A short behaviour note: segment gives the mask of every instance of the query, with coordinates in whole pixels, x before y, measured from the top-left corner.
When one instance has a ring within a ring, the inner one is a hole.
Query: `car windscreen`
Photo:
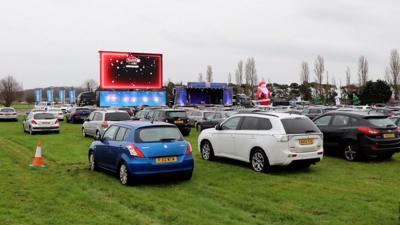
[[[366,118],[365,118],[369,123],[378,128],[382,128],[395,127],[396,125],[389,119],[385,117],[368,117]]]
[[[90,113],[90,109],[86,108],[78,108],[77,107],[76,112],[83,113]]]
[[[170,126],[158,126],[154,127],[151,127],[141,128],[137,130],[135,136],[136,142],[140,143],[155,142],[177,141],[182,141],[183,139],[182,135],[178,128]]]
[[[112,113],[106,113],[105,118],[106,121],[117,121],[130,120],[130,117],[128,113],[126,112],[114,112]]]
[[[55,118],[54,114],[50,113],[38,113],[34,115],[34,119],[41,120],[51,119],[55,119]]]
[[[310,119],[301,117],[296,117],[298,118],[283,119],[281,120],[285,130],[287,134],[296,134],[315,133],[320,133],[319,129]]]
[[[186,118],[187,116],[187,115],[186,111],[170,111],[166,113],[167,117],[170,118]]]
[[[4,108],[0,110],[2,112],[15,112],[15,110],[8,108]]]

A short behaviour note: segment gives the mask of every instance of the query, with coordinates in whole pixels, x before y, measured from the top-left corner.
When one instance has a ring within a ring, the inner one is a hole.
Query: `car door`
[[[237,131],[238,126],[241,120],[241,116],[237,116],[229,119],[225,121],[220,125],[221,129],[220,130],[216,130],[212,135],[212,144],[214,152],[215,155],[226,156],[227,156],[231,155],[235,144],[234,140],[235,138],[235,134]]]
[[[331,144],[332,138],[331,139],[330,134],[331,136],[329,126],[332,119],[332,115],[327,115],[320,117],[314,121],[314,122],[323,134],[324,136],[323,144],[324,142],[324,148],[329,148],[332,143]]]
[[[84,122],[84,128],[86,133],[90,135],[93,135],[93,123],[94,117],[96,113],[97,112],[92,112],[89,116],[87,121]]]
[[[347,134],[347,131],[350,125],[350,117],[346,115],[335,115],[332,120],[330,125],[327,129],[329,134],[329,137],[330,147],[334,149],[341,149],[341,145],[343,137]]]
[[[252,116],[244,116],[240,125],[234,136],[234,146],[229,153],[231,157],[236,159],[243,160],[245,159],[248,160],[248,156],[251,149],[256,143],[257,137],[260,133],[258,129],[259,122],[259,118]]]
[[[100,167],[110,170],[112,170],[112,168],[109,164],[110,160],[108,158],[110,154],[109,152],[110,150],[110,145],[111,145],[113,141],[118,128],[117,126],[110,126],[106,131],[102,137],[100,141],[101,142],[100,144],[96,146],[96,153],[95,157],[97,162]]]
[[[109,149],[107,152],[107,157],[106,155],[108,165],[111,170],[115,171],[117,170],[120,157],[123,152],[128,144],[125,141],[125,135],[128,130],[128,128],[123,127],[119,127],[113,140],[110,140],[109,145]]]

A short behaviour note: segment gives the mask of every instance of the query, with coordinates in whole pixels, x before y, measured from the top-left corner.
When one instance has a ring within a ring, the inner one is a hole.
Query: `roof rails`
[[[255,109],[255,110],[247,112],[242,112],[244,111],[240,112],[239,110],[238,114],[253,114],[266,115],[275,117],[279,117],[278,115],[272,114],[266,112],[261,110]]]

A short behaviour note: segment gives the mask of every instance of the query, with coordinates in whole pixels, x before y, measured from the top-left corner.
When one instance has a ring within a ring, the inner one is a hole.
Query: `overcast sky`
[[[259,78],[281,83],[299,82],[300,65],[302,61],[309,62],[311,72],[318,53],[325,58],[325,67],[330,76],[345,83],[345,70],[348,65],[351,69],[353,82],[357,81],[357,62],[360,55],[365,55],[369,62],[369,76],[374,79],[382,78],[389,61],[390,50],[400,46],[400,1],[377,1],[358,0],[346,1],[294,0],[268,1],[262,0],[232,1],[204,0],[198,1],[170,0],[166,1],[100,0],[87,1],[81,0],[58,1],[54,0],[20,1],[4,1],[0,8],[0,78],[11,74],[23,83],[24,88],[30,88],[54,86],[79,86],[87,79],[99,80],[99,50],[109,50],[139,52],[162,53],[164,57],[164,81],[196,81],[199,73],[205,74],[207,65],[212,65],[215,82],[226,82],[230,71],[234,82],[234,73],[239,60],[254,57]],[[311,73],[312,80],[315,74]]]

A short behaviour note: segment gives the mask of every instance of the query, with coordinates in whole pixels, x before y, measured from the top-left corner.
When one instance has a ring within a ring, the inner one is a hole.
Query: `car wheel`
[[[32,129],[32,127],[29,127],[29,134],[31,135],[35,134],[34,133]]]
[[[89,168],[91,171],[95,171],[97,170],[97,166],[95,160],[93,152],[91,152],[89,156]]]
[[[262,150],[258,149],[254,151],[253,150],[252,154],[250,158],[252,169],[257,172],[263,172],[267,171],[269,167],[269,163],[267,158],[265,154]]]
[[[75,120],[72,116],[71,121],[71,123],[74,124],[75,122]]]
[[[95,135],[95,139],[100,140],[100,138],[101,136],[99,131],[97,130]]]
[[[206,160],[210,160],[210,161],[214,160],[215,156],[214,157],[214,153],[211,143],[208,141],[204,141],[201,145],[201,155],[202,159]]]
[[[394,153],[389,153],[381,155],[378,157],[381,159],[387,160],[392,158],[393,154]]]
[[[120,167],[119,168],[119,177],[121,184],[125,185],[129,185],[131,182],[131,177],[128,171],[127,165],[125,163],[121,163]]]
[[[82,129],[82,137],[87,137],[87,135],[83,127]]]
[[[355,161],[359,159],[360,157],[358,150],[358,148],[356,144],[354,143],[346,143],[344,149],[344,158],[348,161]]]
[[[200,132],[202,131],[202,127],[201,124],[197,124],[196,129],[199,133]]]

